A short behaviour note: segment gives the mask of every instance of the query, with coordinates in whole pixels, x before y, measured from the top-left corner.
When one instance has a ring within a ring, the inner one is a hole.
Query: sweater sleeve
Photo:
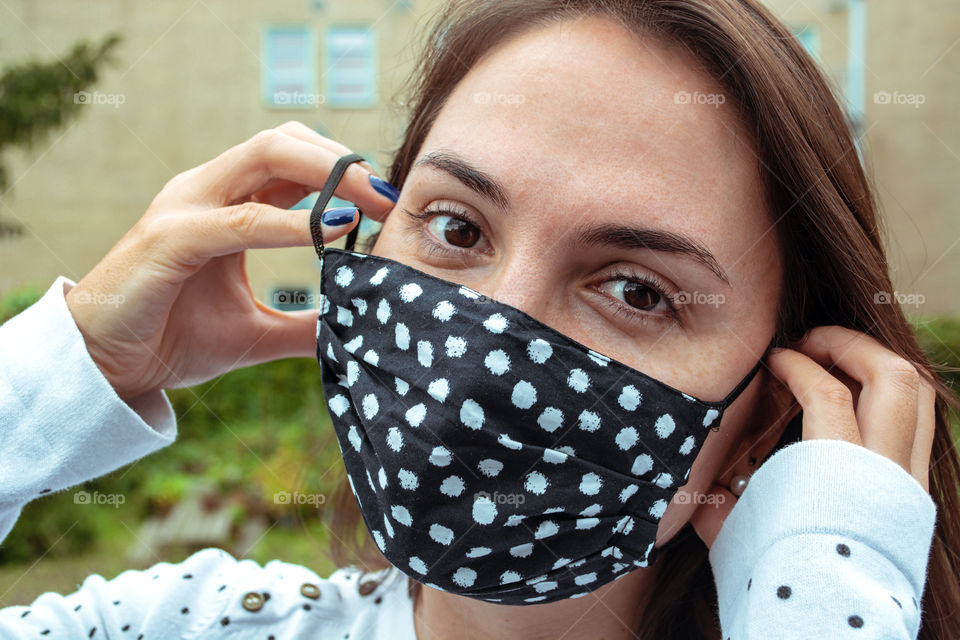
[[[754,473],[710,548],[709,557],[718,592],[718,612],[724,640],[835,638],[854,637],[863,640],[916,640],[920,626],[922,597],[936,516],[936,504],[917,480],[893,460],[857,444],[839,440],[814,439],[793,443],[777,451]]]
[[[59,491],[107,473],[170,444],[177,436],[173,409],[162,391],[149,392],[126,403],[120,398],[89,355],[82,336],[71,315],[64,296],[76,284],[61,275],[38,302],[0,326],[0,542],[10,532],[24,505],[35,498]]]

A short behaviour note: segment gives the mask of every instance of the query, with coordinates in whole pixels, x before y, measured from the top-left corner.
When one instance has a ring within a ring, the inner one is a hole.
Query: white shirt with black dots
[[[858,445],[838,440],[810,440],[787,445],[768,458],[754,473],[708,553],[718,593],[718,613],[724,640],[838,638],[916,640],[921,618],[921,605],[937,507],[919,482],[892,460]],[[144,571],[126,571],[110,580],[91,575],[73,594],[44,593],[29,605],[0,608],[0,638],[126,638],[142,640],[189,638],[416,640],[406,576],[394,568],[366,576],[361,588],[357,567],[341,568],[325,578],[302,566],[272,560],[264,566],[207,548],[178,564],[160,563]],[[164,392],[155,391],[126,404],[117,395],[91,359],[63,298],[74,282],[60,276],[39,302],[0,327],[0,541],[7,536],[27,502],[103,475],[174,442],[177,422]]]

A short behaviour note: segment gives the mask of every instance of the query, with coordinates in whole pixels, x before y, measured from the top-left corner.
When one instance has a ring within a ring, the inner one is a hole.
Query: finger
[[[322,135],[298,121],[290,121],[276,128],[280,131],[309,143],[316,144],[330,150],[339,157],[353,153],[348,147]],[[363,209],[364,215],[378,222],[383,222],[392,207],[381,211]],[[373,175],[379,177],[378,173],[374,169],[367,161],[363,160],[357,163]]]
[[[864,446],[895,461],[909,471],[911,467],[911,456],[917,428],[918,410],[919,374],[914,366],[866,334],[839,326],[824,326],[812,330],[798,350],[830,368],[837,366],[854,378],[861,386],[855,413]]]
[[[284,180],[275,180],[250,196],[249,201],[264,203],[283,209],[288,209],[302,200],[315,191],[315,190],[307,186]]]
[[[288,312],[283,312],[263,307],[263,313],[259,322],[261,337],[250,350],[247,356],[249,360],[244,366],[251,365],[283,358],[298,357],[316,357],[316,339],[318,310],[312,309]]]
[[[936,388],[928,381],[922,378],[918,395],[917,414],[917,427],[910,460],[910,471],[929,493],[929,472],[930,460],[936,425]]]
[[[736,503],[737,497],[726,488],[713,484],[708,494],[711,498],[697,508],[691,517],[690,522],[698,536],[703,540],[708,549],[712,546],[726,519]]]
[[[206,200],[220,206],[242,200],[267,185],[271,179],[279,178],[307,186],[319,191],[340,155],[323,147],[302,140],[273,129],[268,129],[233,147],[197,169],[190,177],[192,190],[205,195]],[[394,205],[393,201],[377,192],[370,183],[368,171],[354,162],[347,169],[335,191],[336,196],[355,204],[372,217],[385,215]]]
[[[154,241],[168,246],[175,252],[180,260],[188,264],[200,264],[214,257],[250,249],[307,246],[313,245],[309,225],[311,211],[306,210],[285,210],[262,203],[247,202],[239,205],[204,211],[190,216],[171,216],[155,219],[156,228],[152,232]],[[355,208],[352,221],[335,226],[321,225],[323,240],[328,243],[344,235],[356,225],[358,217]]]
[[[844,384],[831,375],[822,367],[807,356],[791,349],[775,349],[768,355],[767,362],[772,373],[785,383],[803,409],[802,428],[802,439],[840,439],[862,445],[859,429],[853,409],[851,392]]]
[[[275,128],[281,131],[292,136],[311,143],[319,145],[332,151],[340,157],[353,153],[350,149],[344,145],[332,139],[325,137],[318,132],[299,121],[289,121]],[[371,165],[365,159],[357,164],[367,169],[371,174],[378,175]]]

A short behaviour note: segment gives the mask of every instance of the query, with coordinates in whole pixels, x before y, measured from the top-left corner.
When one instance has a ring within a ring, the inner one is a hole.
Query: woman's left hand
[[[825,326],[812,329],[796,349],[774,349],[766,360],[769,370],[785,384],[803,410],[802,439],[841,439],[867,448],[888,457],[906,470],[929,492],[929,465],[935,429],[935,388],[918,373],[914,365],[883,346],[875,339],[863,333],[837,326]],[[691,523],[709,548],[738,498],[727,489],[715,484],[709,493],[724,497],[706,501],[692,516]]]

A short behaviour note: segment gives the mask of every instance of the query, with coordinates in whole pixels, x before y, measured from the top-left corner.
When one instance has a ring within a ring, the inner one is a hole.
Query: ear
[[[761,371],[763,389],[756,409],[750,417],[750,424],[744,431],[739,443],[731,454],[729,467],[714,481],[722,486],[730,486],[734,476],[741,475],[748,476],[760,466],[769,456],[781,438],[788,424],[802,409],[784,384],[771,374],[768,369]]]

